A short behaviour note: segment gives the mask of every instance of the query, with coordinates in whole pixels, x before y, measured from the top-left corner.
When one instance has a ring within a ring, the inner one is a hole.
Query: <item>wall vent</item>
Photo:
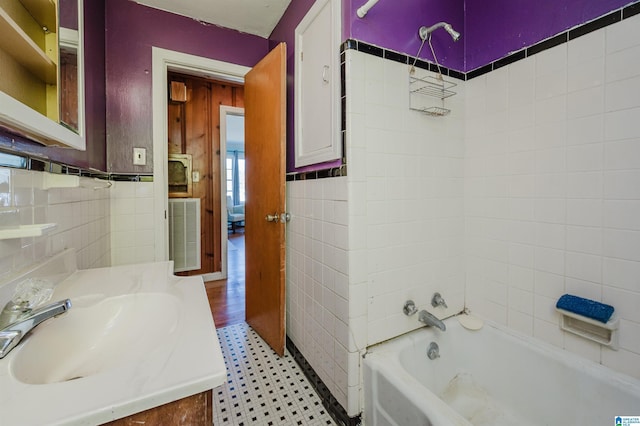
[[[200,198],[181,198],[179,199],[169,199],[169,257],[174,263],[174,272],[180,272],[193,270],[197,270],[201,268],[201,260],[200,256],[201,246],[200,232],[201,228],[200,221]]]

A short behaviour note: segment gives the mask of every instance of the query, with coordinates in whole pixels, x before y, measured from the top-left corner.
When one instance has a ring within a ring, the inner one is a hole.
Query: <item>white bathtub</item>
[[[365,411],[365,426],[475,425],[615,425],[614,416],[640,416],[640,381],[533,339],[517,334],[502,327],[486,322],[480,331],[470,331],[462,327],[454,317],[446,321],[446,332],[429,328],[423,328],[371,348],[364,359]],[[431,361],[427,356],[427,348],[431,341],[438,343],[440,357]]]

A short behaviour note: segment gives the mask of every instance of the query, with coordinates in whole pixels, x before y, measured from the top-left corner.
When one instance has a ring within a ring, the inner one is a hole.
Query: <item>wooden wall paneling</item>
[[[185,133],[184,104],[170,101],[168,104],[168,154],[184,154],[186,149],[185,144]]]
[[[174,102],[169,99],[168,104],[168,154],[186,154],[185,131],[185,103],[178,102]],[[180,76],[169,73],[168,78],[169,81],[178,81],[184,83],[184,79]]]
[[[75,129],[79,129],[78,120],[78,81],[77,54],[74,52],[68,52],[62,49],[60,52],[60,65],[59,69],[60,73],[60,121],[69,125]]]
[[[199,173],[199,182],[193,182],[193,198],[201,198],[201,269],[197,271],[191,271],[190,275],[215,272],[213,258],[216,251],[211,234],[211,229],[214,229],[214,217],[215,213],[213,209],[212,190],[213,179],[211,167],[211,126],[212,112],[210,106],[211,87],[205,80],[193,78],[187,81],[188,101],[185,106],[185,114],[187,122],[186,130],[187,152],[192,155],[193,163],[193,171]]]
[[[214,207],[214,211],[220,212],[221,206],[221,181],[220,154],[220,106],[224,97],[222,93],[222,86],[212,81],[211,86],[212,90],[211,105],[211,109],[213,113],[211,122],[212,126],[212,151],[213,155],[212,162],[212,169],[217,179],[215,181],[216,184],[213,189]],[[221,247],[222,238],[221,231],[221,224],[218,220],[216,228],[212,230],[212,235],[217,247]],[[222,257],[220,252],[214,259],[215,264],[221,269]]]
[[[240,108],[244,108],[244,88],[241,86],[234,86],[233,89],[233,99],[234,103],[232,106],[238,107]]]

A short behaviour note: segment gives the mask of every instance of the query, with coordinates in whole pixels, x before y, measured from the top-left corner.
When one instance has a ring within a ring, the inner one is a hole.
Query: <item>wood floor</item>
[[[219,328],[245,321],[245,247],[244,230],[242,229],[233,234],[229,234],[228,253],[228,278],[225,280],[204,282],[210,306],[216,327]]]

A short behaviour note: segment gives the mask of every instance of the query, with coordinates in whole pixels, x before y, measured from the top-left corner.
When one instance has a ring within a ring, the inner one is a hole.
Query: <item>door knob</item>
[[[268,214],[266,215],[265,220],[269,222],[273,222],[277,223],[280,222],[285,223],[290,221],[291,219],[291,214],[289,213],[284,213],[278,214],[277,212],[273,214],[274,215]]]
[[[280,216],[280,221],[284,223],[287,222],[289,222],[291,219],[291,214],[289,213],[281,213]]]

